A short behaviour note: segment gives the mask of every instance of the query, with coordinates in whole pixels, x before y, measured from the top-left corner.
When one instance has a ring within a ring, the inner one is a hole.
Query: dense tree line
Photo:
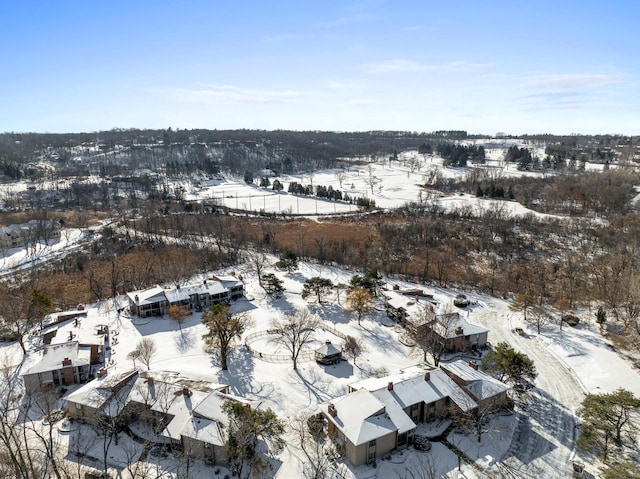
[[[468,146],[446,142],[438,145],[437,152],[444,159],[443,166],[459,167],[463,167],[467,166],[468,162],[477,163],[485,163],[485,151],[483,146]]]

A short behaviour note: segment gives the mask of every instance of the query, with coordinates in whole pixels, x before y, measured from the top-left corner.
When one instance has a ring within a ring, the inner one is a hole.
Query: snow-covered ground
[[[295,308],[307,308],[327,325],[343,333],[361,338],[367,349],[354,366],[351,361],[331,366],[321,366],[312,361],[303,361],[294,372],[291,362],[266,360],[267,354],[279,352],[274,344],[264,340],[265,358],[252,353],[240,341],[234,346],[227,371],[220,371],[217,355],[204,353],[202,336],[205,332],[200,313],[195,313],[182,324],[182,328],[168,317],[143,319],[117,313],[117,304],[109,300],[88,310],[89,318],[95,315],[117,332],[118,344],[113,346],[111,367],[130,368],[134,364],[126,359],[127,354],[143,336],[153,338],[159,351],[150,364],[153,370],[165,369],[203,375],[214,381],[231,385],[231,393],[259,401],[287,420],[315,412],[319,403],[346,393],[349,384],[372,375],[391,374],[421,361],[422,353],[404,345],[399,340],[402,330],[388,319],[383,311],[377,311],[364,318],[360,326],[344,309],[344,295],[339,304],[335,292],[327,296],[322,304],[303,300],[299,292],[306,278],[319,275],[346,284],[354,272],[329,267],[302,263],[298,271],[289,274],[275,270],[276,274],[285,281],[287,292],[281,299],[270,300],[258,285],[256,276],[249,265],[241,265],[234,270],[245,279],[247,298],[234,303],[233,307],[250,315],[253,323],[244,336],[268,329],[273,319]],[[448,439],[482,467],[507,468],[518,477],[565,477],[575,455],[574,442],[576,432],[574,414],[586,391],[608,391],[621,387],[640,393],[640,376],[626,361],[610,349],[595,327],[587,323],[573,329],[566,325],[561,333],[555,324],[546,325],[540,336],[522,320],[520,315],[510,311],[508,302],[486,296],[467,294],[473,303],[468,309],[468,320],[486,326],[491,330],[489,339],[493,344],[505,340],[534,359],[539,375],[534,389],[527,400],[518,403],[515,416],[496,418],[479,445],[472,436],[453,435]],[[413,464],[435,461],[441,474],[457,474],[457,457],[441,444],[434,444],[432,451],[427,453],[406,450],[378,463],[378,467],[338,465],[342,475],[349,478],[391,477]],[[302,477],[301,453],[289,433],[276,478]],[[450,309],[457,291],[413,285],[432,293],[442,309]],[[485,476],[463,461],[460,477],[472,478]],[[316,341],[338,341],[334,335],[318,330]],[[510,332],[516,326],[524,327],[527,334],[523,337]],[[27,369],[38,356],[30,353],[22,366]],[[12,351],[14,357],[21,354],[14,346],[5,345],[1,351]],[[406,283],[398,283],[402,287],[413,286]]]
[[[91,230],[69,229],[62,229],[60,238],[51,240],[47,243],[43,241],[39,241],[35,244],[27,247],[13,248],[8,249],[1,252],[0,265],[0,277],[8,276],[22,269],[31,267],[61,258],[91,241],[92,235]]]
[[[374,200],[377,208],[392,209],[408,202],[432,201],[447,209],[469,205],[475,214],[490,208],[503,208],[506,213],[517,216],[531,214],[543,217],[547,216],[529,209],[514,201],[481,199],[471,195],[446,196],[429,194],[423,187],[433,175],[440,175],[444,178],[462,178],[475,170],[491,171],[504,176],[523,176],[542,177],[545,173],[518,171],[515,164],[506,164],[502,161],[503,149],[488,150],[486,164],[461,168],[444,168],[442,158],[437,156],[421,155],[414,151],[402,152],[397,161],[380,161],[364,165],[354,165],[344,169],[324,170],[302,175],[287,175],[269,179],[272,183],[276,178],[284,185],[284,191],[274,192],[271,187],[261,188],[254,184],[250,185],[240,179],[224,178],[201,181],[196,184],[191,181],[177,180],[172,181],[172,186],[183,186],[187,200],[208,200],[229,208],[260,212],[317,215],[354,212],[358,208],[351,203],[290,194],[286,192],[290,183],[295,182],[299,184],[330,187],[354,198],[362,197]],[[587,170],[602,170],[602,164],[587,164]]]

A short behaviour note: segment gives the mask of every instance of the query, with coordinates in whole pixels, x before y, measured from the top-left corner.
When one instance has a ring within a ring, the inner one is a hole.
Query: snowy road
[[[491,339],[494,344],[505,341],[534,360],[537,370],[536,388],[529,392],[526,399],[518,402],[516,408],[519,422],[513,437],[510,448],[502,459],[505,468],[519,478],[566,478],[570,473],[576,433],[574,412],[584,397],[583,388],[574,374],[557,358],[550,353],[535,337],[527,336],[523,337],[513,333],[509,318],[511,313],[505,304],[493,304],[475,315],[474,319],[491,330]]]

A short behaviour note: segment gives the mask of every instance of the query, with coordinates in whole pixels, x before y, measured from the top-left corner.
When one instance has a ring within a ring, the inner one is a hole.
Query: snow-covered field
[[[324,170],[302,175],[287,175],[269,179],[271,183],[277,178],[284,186],[284,191],[274,192],[271,187],[261,188],[254,184],[250,185],[239,179],[223,178],[200,181],[197,185],[190,181],[175,180],[170,184],[183,187],[187,200],[208,200],[229,208],[258,212],[316,215],[353,212],[358,208],[351,203],[290,194],[286,192],[291,182],[306,185],[331,187],[353,198],[363,197],[373,200],[378,208],[392,209],[408,202],[434,201],[447,210],[468,204],[475,213],[491,208],[500,207],[507,213],[518,216],[529,214],[544,216],[513,201],[479,199],[472,195],[447,196],[430,194],[423,188],[436,173],[444,178],[461,178],[475,170],[491,171],[506,176],[525,176],[540,177],[543,173],[518,171],[515,164],[506,164],[502,161],[503,149],[487,150],[487,164],[456,169],[444,167],[442,157],[421,155],[414,151],[400,153],[397,161],[380,161],[366,165],[354,165],[344,169]],[[596,164],[587,164],[587,170],[601,170],[603,166]]]

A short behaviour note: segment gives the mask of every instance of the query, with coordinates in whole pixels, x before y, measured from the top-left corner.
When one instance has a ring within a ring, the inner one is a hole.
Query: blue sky
[[[347,131],[376,129],[422,131],[461,129],[476,133],[603,133],[640,134],[640,36],[637,30],[640,1],[430,1],[332,1],[161,1],[37,1],[3,2],[0,20],[0,131],[72,132],[122,128],[243,128]]]

